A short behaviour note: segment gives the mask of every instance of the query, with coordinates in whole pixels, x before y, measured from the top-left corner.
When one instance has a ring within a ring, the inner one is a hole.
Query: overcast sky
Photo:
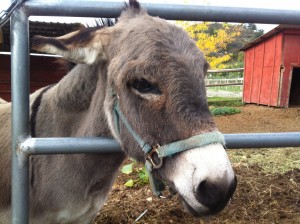
[[[151,3],[174,4],[183,4],[206,5],[225,6],[236,7],[240,7],[261,8],[284,9],[296,9],[300,10],[300,0],[140,0],[141,3]],[[69,19],[71,18],[64,19],[60,18],[50,17],[53,22],[73,22],[84,21],[88,22],[88,20],[82,18],[78,19]],[[0,10],[7,9],[10,4],[10,0],[0,0]],[[276,25],[266,25],[258,24],[258,27],[265,30],[266,33]],[[53,2],[60,2],[63,0],[31,0],[36,1],[45,2],[45,4]],[[45,19],[45,17],[41,18],[42,17],[34,17],[29,19],[38,20],[43,20],[49,21],[50,19]],[[103,1],[111,1],[124,2],[124,0],[100,0]],[[98,1],[96,0],[89,0],[92,1]]]

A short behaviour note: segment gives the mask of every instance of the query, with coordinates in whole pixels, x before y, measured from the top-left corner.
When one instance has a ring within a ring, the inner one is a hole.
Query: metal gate
[[[29,130],[29,29],[28,20],[29,16],[66,16],[89,17],[101,17],[114,18],[119,16],[124,3],[120,2],[95,1],[91,0],[77,2],[74,0],[16,0],[22,5],[13,12],[11,19],[11,33],[12,93],[12,208],[12,224],[24,224],[28,223],[29,217],[28,213],[29,171],[28,164],[30,155],[43,154],[72,153],[84,153],[97,152],[102,153],[121,150],[118,144],[112,140],[100,138],[31,138]],[[227,7],[183,5],[143,4],[141,5],[147,9],[149,14],[171,20],[210,21],[237,22],[259,23],[282,24],[300,24],[300,10],[281,10]],[[227,148],[248,148],[300,146],[300,132],[295,132],[291,133],[225,134]]]

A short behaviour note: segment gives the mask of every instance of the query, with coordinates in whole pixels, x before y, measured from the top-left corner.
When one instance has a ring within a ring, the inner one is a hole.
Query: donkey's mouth
[[[184,207],[189,213],[196,217],[201,217],[210,215],[209,209],[203,206],[201,209],[201,211],[197,210],[199,211],[197,211],[181,196],[179,196]]]
[[[196,208],[192,207],[181,195],[179,196],[185,209],[191,214],[196,217],[202,217],[211,216],[216,214],[220,212],[227,206],[228,202],[217,208],[213,209],[209,209],[209,208],[205,206],[200,204],[198,208]]]

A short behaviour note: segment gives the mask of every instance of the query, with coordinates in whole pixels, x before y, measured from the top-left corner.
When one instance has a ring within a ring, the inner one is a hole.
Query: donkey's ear
[[[105,46],[108,41],[108,32],[103,29],[100,30],[95,28],[86,28],[81,30],[73,32],[57,38],[38,36],[34,36],[32,40],[32,49],[42,52],[47,53],[61,55],[66,59],[73,62],[78,63],[84,63],[91,64],[98,60],[106,60]]]

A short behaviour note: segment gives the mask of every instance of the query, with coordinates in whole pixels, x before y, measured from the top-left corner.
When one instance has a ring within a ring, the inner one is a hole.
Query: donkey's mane
[[[96,27],[100,28],[107,27],[111,27],[115,25],[117,21],[117,18],[114,19],[110,18],[99,18],[95,19],[95,22],[96,26],[90,26],[88,23],[87,27]]]
[[[36,137],[36,119],[39,106],[40,106],[43,94],[49,90],[53,85],[50,85],[45,88],[45,90],[44,88],[38,96],[33,103],[31,107],[32,112],[30,118],[30,133],[32,137]]]

